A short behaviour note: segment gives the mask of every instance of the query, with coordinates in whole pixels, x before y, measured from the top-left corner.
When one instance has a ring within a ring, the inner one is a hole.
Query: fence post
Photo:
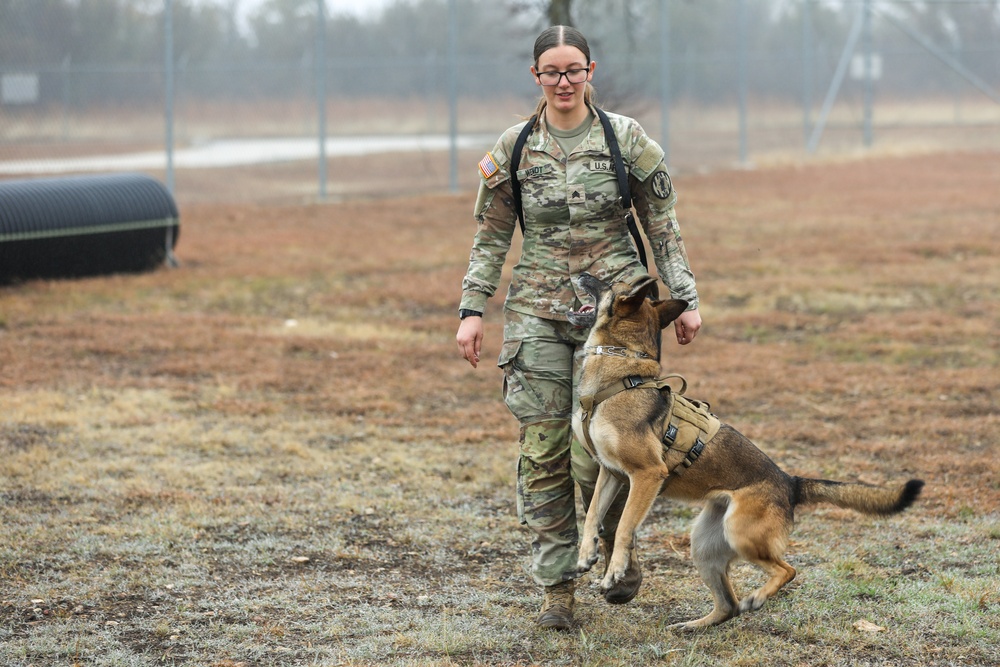
[[[71,82],[71,55],[66,55],[63,60],[61,69],[62,77],[61,86],[63,110],[62,111],[62,125],[61,129],[62,139],[64,143],[69,141],[69,114],[71,102],[70,90]]]
[[[873,69],[873,49],[871,0],[864,0],[862,11],[864,20],[863,27],[863,89],[864,93],[863,112],[863,140],[865,148],[871,148],[873,141],[873,98],[874,92]]]
[[[747,166],[747,121],[748,71],[747,57],[748,59],[747,15],[746,0],[739,0],[738,11],[738,84],[739,108],[739,161],[742,166]]]
[[[173,13],[172,0],[164,0],[164,72],[165,98],[164,102],[166,158],[166,185],[172,196],[175,190],[174,171],[174,71],[173,34]]]
[[[669,42],[669,0],[660,0],[660,78],[661,132],[661,147],[664,152],[664,162],[669,168],[670,146],[670,65]]]
[[[458,140],[457,103],[457,11],[456,0],[448,0],[448,33],[449,75],[449,119],[450,153],[449,186],[450,192],[454,193],[458,191],[457,176],[457,144]]]
[[[804,141],[808,143],[811,127],[811,110],[813,103],[812,97],[813,91],[814,45],[811,10],[812,0],[802,0],[802,73],[803,97],[802,101],[803,107],[803,131]]]
[[[166,186],[169,193],[174,196],[175,190],[174,167],[174,77],[173,11],[172,0],[165,0],[164,13],[164,32],[165,52],[164,56],[165,82],[165,120],[166,166]],[[165,236],[165,260],[167,265],[171,267],[178,267],[178,262],[174,254],[173,226],[167,225]]]
[[[325,0],[317,0],[317,28],[315,46],[316,90],[318,123],[318,199],[323,202],[327,196],[326,115],[326,28],[327,30]]]

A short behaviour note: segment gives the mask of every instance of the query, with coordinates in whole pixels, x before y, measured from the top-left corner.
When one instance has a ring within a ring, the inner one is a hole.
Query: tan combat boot
[[[542,608],[536,620],[536,624],[542,627],[560,630],[570,630],[573,626],[574,591],[575,583],[572,579],[552,586],[545,586],[544,591],[544,599]]]

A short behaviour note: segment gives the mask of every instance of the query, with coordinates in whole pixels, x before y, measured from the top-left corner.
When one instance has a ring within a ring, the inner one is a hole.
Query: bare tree
[[[571,8],[572,0],[551,0],[549,3],[548,14],[550,25],[562,25],[573,26],[574,24],[571,15]]]
[[[520,14],[525,11],[539,16],[539,23],[544,19],[546,27],[550,25],[564,25],[575,26],[571,14],[572,0],[508,0],[507,5],[514,14]]]

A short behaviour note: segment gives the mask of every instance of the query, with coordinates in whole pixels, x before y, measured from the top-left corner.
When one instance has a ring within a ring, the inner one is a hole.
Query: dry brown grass
[[[694,636],[671,635],[662,628],[708,610],[709,597],[690,564],[685,534],[693,511],[661,502],[640,536],[647,580],[637,601],[623,608],[607,608],[588,582],[580,595],[580,633],[550,635],[531,626],[539,595],[525,573],[528,538],[514,518],[513,480],[517,427],[499,400],[499,372],[488,364],[474,372],[457,357],[453,340],[459,286],[473,231],[471,193],[300,206],[185,204],[176,271],[0,287],[0,663],[12,665],[422,665],[483,664],[980,665],[1000,662],[1000,466],[997,462],[1000,298],[1000,237],[996,232],[1000,153],[965,153],[678,176],[682,227],[699,280],[706,326],[695,345],[666,350],[665,365],[791,472],[879,483],[917,475],[929,483],[920,502],[904,516],[876,521],[829,508],[802,512],[789,552],[800,578],[763,610]],[[497,357],[501,325],[498,302],[488,314],[485,359]],[[741,589],[760,579],[749,568],[736,569]],[[862,619],[884,629],[865,632]]]

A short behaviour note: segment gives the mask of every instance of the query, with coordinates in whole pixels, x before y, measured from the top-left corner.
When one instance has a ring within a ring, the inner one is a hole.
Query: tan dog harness
[[[656,379],[647,379],[633,375],[611,385],[592,395],[580,396],[582,413],[581,420],[585,440],[582,444],[592,458],[599,461],[590,433],[590,419],[597,405],[611,397],[625,391],[644,388],[658,390],[667,403],[666,427],[661,437],[663,445],[663,459],[672,475],[680,475],[699,458],[706,444],[714,437],[721,427],[721,421],[709,411],[709,403],[685,398],[683,395],[687,388],[687,382],[681,375],[673,374]],[[668,383],[672,379],[679,379],[682,385],[679,391],[673,391]],[[620,473],[608,470],[621,479]]]

